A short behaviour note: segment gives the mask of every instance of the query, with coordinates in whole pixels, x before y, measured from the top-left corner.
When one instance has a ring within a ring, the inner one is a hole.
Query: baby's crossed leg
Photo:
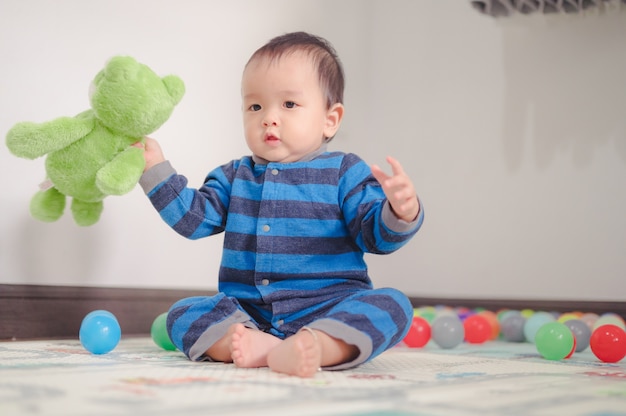
[[[249,368],[268,367],[274,371],[290,375],[302,377],[312,377],[321,366],[332,366],[353,360],[358,354],[358,350],[354,345],[350,345],[341,340],[331,337],[323,332],[306,327],[284,340],[267,333],[245,327],[241,322],[231,326],[225,336],[206,352],[217,361],[232,362],[237,366],[243,368]]]
[[[270,334],[257,330],[247,328],[241,322],[230,326],[227,336],[230,336],[230,355],[235,365],[242,368],[251,368],[264,367],[268,366],[267,359],[268,353],[282,342],[282,340]]]
[[[301,377],[311,377],[317,372],[321,365],[322,361],[322,347],[320,343],[316,331],[306,327],[304,329],[282,341],[282,343],[271,350],[268,355],[267,359],[268,365],[273,371]]]
[[[306,331],[301,331],[283,341],[274,336],[258,330],[250,329],[239,323],[231,326],[227,334],[230,339],[230,351],[232,360],[237,367],[246,368],[270,367],[273,371],[303,377],[312,377],[321,365],[321,348],[316,333],[308,327]]]

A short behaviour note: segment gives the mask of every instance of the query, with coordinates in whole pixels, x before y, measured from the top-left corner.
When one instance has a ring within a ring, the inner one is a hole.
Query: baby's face
[[[319,148],[327,137],[332,137],[339,126],[339,120],[331,114],[333,110],[327,108],[324,94],[319,83],[318,75],[309,56],[299,51],[272,61],[266,58],[256,59],[250,62],[244,72],[242,81],[243,117],[246,141],[248,146],[254,154],[269,161],[287,163],[296,161]]]

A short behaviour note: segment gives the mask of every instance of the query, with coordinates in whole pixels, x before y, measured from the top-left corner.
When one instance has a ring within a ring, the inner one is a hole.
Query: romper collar
[[[307,162],[312,160],[316,158],[320,155],[326,152],[327,147],[327,143],[323,143],[318,149],[304,156],[300,159],[296,161],[291,163],[303,162]],[[255,164],[266,165],[273,162],[271,162],[254,154],[253,153],[252,158]]]

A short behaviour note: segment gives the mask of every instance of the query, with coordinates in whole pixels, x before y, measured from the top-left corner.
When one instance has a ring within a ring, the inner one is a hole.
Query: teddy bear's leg
[[[103,209],[103,201],[93,202],[87,202],[74,198],[72,202],[71,208],[75,222],[81,226],[89,226],[95,224],[99,220],[101,213]]]
[[[59,219],[62,215],[65,209],[66,199],[65,195],[58,191],[56,188],[53,187],[44,191],[40,191],[35,194],[31,200],[30,205],[30,211],[32,216],[40,221],[49,222],[53,222]]]

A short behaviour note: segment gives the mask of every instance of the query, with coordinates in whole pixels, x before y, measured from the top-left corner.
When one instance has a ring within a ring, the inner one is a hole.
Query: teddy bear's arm
[[[34,159],[63,148],[83,137],[93,130],[95,121],[92,117],[80,117],[83,115],[75,117],[62,117],[43,123],[24,122],[18,123],[11,128],[7,134],[6,139],[6,145],[13,154],[19,157],[30,159]]]
[[[132,190],[139,180],[143,172],[145,165],[145,160],[143,154],[143,150],[136,147],[129,147],[115,157],[98,171],[96,177],[96,185],[104,194],[111,195],[122,195]]]

